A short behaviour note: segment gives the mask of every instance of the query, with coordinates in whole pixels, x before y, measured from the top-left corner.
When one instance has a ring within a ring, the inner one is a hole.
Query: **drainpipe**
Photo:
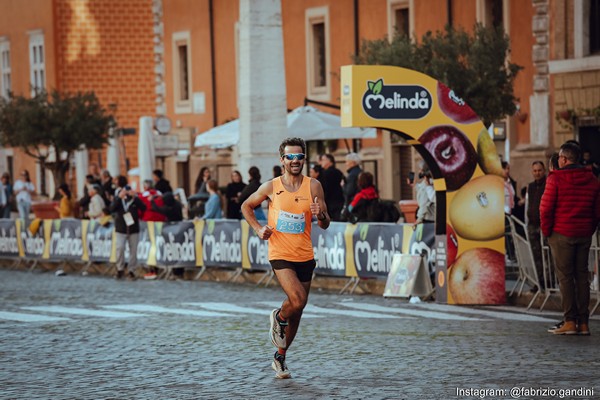
[[[447,22],[450,27],[454,26],[453,25],[452,5],[452,0],[447,0],[447,6],[448,22]]]
[[[212,104],[213,112],[213,126],[217,126],[217,104],[216,81],[215,54],[214,33],[214,21],[213,4],[213,0],[209,0],[209,21],[210,43],[211,65]]]
[[[359,23],[359,0],[354,0],[354,52],[355,56],[359,54],[360,46]],[[358,152],[359,144],[358,138],[352,141],[352,147],[354,152]],[[346,140],[346,145],[348,148],[348,144]]]
[[[359,25],[359,0],[354,0],[354,54],[358,56],[360,46]]]

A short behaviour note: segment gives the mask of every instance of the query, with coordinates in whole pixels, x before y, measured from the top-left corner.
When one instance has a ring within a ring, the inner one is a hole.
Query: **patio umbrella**
[[[138,153],[139,176],[140,182],[152,179],[152,172],[155,168],[155,150],[153,128],[153,121],[152,117],[141,117],[139,121]]]
[[[372,128],[355,128],[341,127],[341,121],[340,116],[321,111],[311,106],[301,106],[288,113],[287,120],[288,132],[288,136],[293,137],[300,137],[307,141],[341,139],[353,139],[376,138],[376,129]]]
[[[239,142],[239,119],[234,120],[213,128],[195,137],[194,147],[209,146],[213,148],[224,148],[235,145]]]
[[[85,184],[86,184],[86,176],[88,172],[88,163],[89,159],[88,150],[84,148],[75,152],[75,166],[76,172],[77,194],[79,197],[83,196]]]
[[[118,138],[114,137],[109,137],[109,145],[107,151],[107,168],[111,175],[115,177],[121,175],[120,166],[120,156],[119,143]]]

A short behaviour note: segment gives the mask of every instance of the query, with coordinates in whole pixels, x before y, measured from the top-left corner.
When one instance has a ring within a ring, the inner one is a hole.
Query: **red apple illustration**
[[[505,274],[504,255],[498,251],[487,248],[474,248],[466,251],[460,255],[450,270],[448,282],[448,287],[453,299],[456,304],[502,304],[506,302],[505,291]]]
[[[459,97],[452,90],[442,83],[438,81],[437,91],[438,103],[441,110],[455,122],[463,124],[470,124],[479,121],[479,118],[475,112]]]
[[[470,179],[474,172],[477,165],[477,154],[472,144],[463,132],[452,126],[445,125],[430,128],[422,134],[419,140],[432,155],[446,181],[446,189],[449,191],[455,191],[465,184]]]
[[[453,229],[450,224],[446,224],[447,245],[446,250],[446,264],[449,268],[454,263],[457,255],[458,247],[458,239]]]

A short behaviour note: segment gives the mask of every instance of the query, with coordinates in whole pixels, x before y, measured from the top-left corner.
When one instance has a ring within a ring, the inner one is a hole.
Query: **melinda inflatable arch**
[[[387,66],[343,66],[341,73],[341,110],[342,126],[375,127],[388,130],[404,138],[415,147],[432,172],[436,194],[436,301],[457,304],[501,304],[505,302],[504,227],[504,185],[500,160],[488,131],[472,109],[448,87],[427,75],[409,69]]]

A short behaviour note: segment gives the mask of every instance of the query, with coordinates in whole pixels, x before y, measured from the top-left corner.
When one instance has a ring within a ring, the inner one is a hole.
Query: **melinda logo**
[[[431,109],[432,105],[432,96],[424,87],[416,85],[392,85],[384,86],[383,79],[380,79],[375,82],[368,81],[368,89],[365,93],[362,100],[363,109],[367,115],[375,119],[420,119],[427,115]]]

